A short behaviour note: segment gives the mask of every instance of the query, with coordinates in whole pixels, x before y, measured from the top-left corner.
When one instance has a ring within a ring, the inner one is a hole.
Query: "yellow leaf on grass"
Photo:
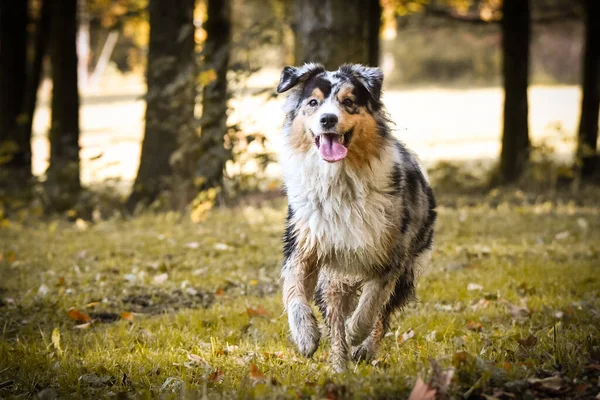
[[[52,332],[52,343],[55,349],[58,353],[60,355],[62,355],[63,350],[62,350],[60,342],[60,338],[61,338],[60,332],[58,328],[54,328]]]

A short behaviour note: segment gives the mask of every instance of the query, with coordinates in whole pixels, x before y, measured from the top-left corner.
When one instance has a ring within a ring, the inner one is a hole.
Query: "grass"
[[[435,365],[454,374],[446,395],[451,397],[496,398],[558,396],[568,398],[593,398],[597,395],[600,358],[600,303],[599,292],[600,213],[597,190],[575,201],[505,200],[491,202],[484,198],[447,202],[440,206],[436,249],[431,267],[422,273],[417,290],[418,300],[393,321],[391,333],[385,338],[377,361],[355,365],[345,374],[334,374],[327,365],[327,340],[311,360],[298,356],[288,337],[286,316],[282,314],[279,283],[280,251],[285,206],[280,199],[265,205],[214,209],[201,224],[192,224],[187,216],[175,213],[145,214],[128,220],[117,217],[95,223],[69,222],[67,218],[6,220],[0,230],[0,398],[43,397],[162,397],[321,398],[407,398],[418,376],[434,382],[439,377]],[[95,321],[86,324],[87,314]]]

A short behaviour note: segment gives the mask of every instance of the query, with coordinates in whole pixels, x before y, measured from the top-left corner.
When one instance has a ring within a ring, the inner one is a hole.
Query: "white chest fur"
[[[290,204],[294,212],[294,225],[304,231],[300,234],[306,238],[304,245],[316,250],[319,258],[327,263],[335,263],[332,267],[344,269],[348,273],[355,268],[365,269],[385,260],[392,218],[400,204],[386,193],[390,190],[390,173],[398,156],[391,146],[383,150],[380,159],[372,161],[371,167],[355,170],[341,162],[330,164],[321,159],[317,152],[310,152],[306,155],[282,154],[282,161],[287,192]]]

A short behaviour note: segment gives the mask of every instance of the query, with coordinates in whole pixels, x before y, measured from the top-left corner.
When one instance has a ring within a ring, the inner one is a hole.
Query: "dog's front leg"
[[[303,355],[309,357],[316,351],[320,338],[320,333],[317,321],[308,300],[312,298],[318,277],[318,270],[315,263],[310,261],[301,259],[297,254],[292,254],[285,263],[283,270],[283,302],[288,314],[288,319],[291,335],[298,348],[299,352]]]
[[[331,362],[333,369],[337,372],[343,372],[347,368],[348,356],[348,346],[345,333],[345,321],[351,310],[353,299],[356,289],[352,286],[334,278],[328,278],[320,283],[325,299],[325,311],[324,313],[331,341]]]
[[[353,314],[346,324],[346,338],[349,345],[356,346],[362,343],[373,330],[375,324],[379,318],[384,307],[391,295],[395,287],[395,283],[396,279],[388,277],[384,278],[378,277],[365,282],[358,304]]]

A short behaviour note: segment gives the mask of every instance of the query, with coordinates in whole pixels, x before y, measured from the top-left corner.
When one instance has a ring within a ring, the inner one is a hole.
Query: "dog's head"
[[[285,107],[288,117],[290,142],[297,150],[305,152],[316,150],[325,161],[333,163],[346,159],[353,162],[366,161],[366,157],[380,146],[381,134],[377,121],[378,114],[382,107],[381,100],[381,92],[383,77],[381,70],[356,64],[345,64],[336,71],[326,71],[321,64],[306,64],[300,67],[285,67],[282,72],[280,82],[277,89],[278,93],[290,91]]]

